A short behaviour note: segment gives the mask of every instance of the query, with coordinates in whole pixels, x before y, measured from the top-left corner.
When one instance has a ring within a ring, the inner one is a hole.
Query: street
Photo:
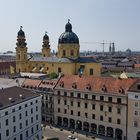
[[[70,131],[65,130],[61,131],[59,130],[61,129],[53,127],[51,128],[48,126],[44,127],[43,127],[42,131],[44,139],[43,137],[43,140],[47,140],[49,138],[59,138],[59,140],[67,140],[67,137],[70,135],[72,135],[76,137],[78,136],[79,140],[94,140],[94,139],[90,137],[86,137],[86,136],[81,134],[77,134],[76,131],[73,135]],[[100,138],[99,138],[95,138],[95,140],[104,140]],[[108,140],[110,140],[109,138]]]

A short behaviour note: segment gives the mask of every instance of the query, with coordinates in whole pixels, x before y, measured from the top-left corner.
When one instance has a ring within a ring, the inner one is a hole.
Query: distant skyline
[[[59,36],[65,31],[65,25],[68,21],[69,18],[72,25],[73,31],[78,35],[80,42],[80,51],[89,51],[87,50],[96,51],[102,51],[103,48],[101,44],[104,40],[105,43],[115,42],[116,51],[120,50],[124,51],[129,48],[134,51],[140,51],[140,0],[58,0],[23,0],[25,1],[17,0],[2,0],[0,3],[0,16],[1,20],[0,25],[0,52],[11,51],[15,52],[17,33],[22,25],[26,36],[26,40],[28,49],[28,52],[40,52],[42,48],[42,39],[46,31],[47,31],[50,39],[51,51],[57,50],[58,40]],[[109,46],[110,45],[106,44],[104,49],[107,51],[109,50]]]

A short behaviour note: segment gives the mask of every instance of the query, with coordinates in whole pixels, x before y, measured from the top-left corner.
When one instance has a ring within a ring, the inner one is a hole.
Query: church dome
[[[25,36],[25,34],[23,30],[22,31],[22,26],[21,26],[19,31],[18,32],[18,36]]]
[[[43,35],[43,40],[49,40],[49,36],[48,36],[46,31],[44,37]]]
[[[65,26],[65,32],[60,35],[58,42],[59,44],[66,43],[70,43],[73,44],[71,43],[79,44],[79,39],[77,35],[73,32],[72,31],[72,26],[69,21],[68,19],[68,22]]]

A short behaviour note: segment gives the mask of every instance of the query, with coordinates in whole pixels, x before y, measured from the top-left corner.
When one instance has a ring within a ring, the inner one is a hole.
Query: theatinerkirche
[[[92,57],[80,57],[80,48],[79,39],[77,35],[72,31],[72,25],[68,19],[68,23],[65,26],[65,32],[63,32],[60,36],[58,40],[58,51],[56,56],[51,55],[51,48],[49,42],[49,37],[46,32],[43,37],[42,52],[42,56],[35,56],[31,58],[28,58],[27,51],[27,45],[26,41],[25,34],[21,27],[17,35],[16,52],[16,72],[23,72],[42,73],[49,74],[54,73],[59,74],[78,75],[76,74],[87,75],[100,76],[101,70],[101,64],[98,62]]]

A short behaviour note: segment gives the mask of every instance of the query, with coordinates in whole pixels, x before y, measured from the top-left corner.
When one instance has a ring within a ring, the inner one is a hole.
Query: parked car
[[[70,135],[71,136],[68,136],[67,140],[80,140],[78,138]]]

